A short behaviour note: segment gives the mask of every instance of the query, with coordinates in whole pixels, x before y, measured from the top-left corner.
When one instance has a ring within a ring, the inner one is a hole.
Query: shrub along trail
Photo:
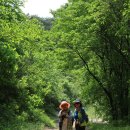
[[[47,127],[43,130],[58,130],[58,128],[49,128]]]

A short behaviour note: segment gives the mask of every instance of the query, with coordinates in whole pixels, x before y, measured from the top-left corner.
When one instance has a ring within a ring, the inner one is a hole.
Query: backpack
[[[81,111],[80,111],[83,119],[86,121],[87,124],[89,120],[88,116],[83,108],[81,108]],[[75,112],[76,114],[76,109]]]
[[[81,111],[82,117],[83,115],[87,124],[89,120],[88,115],[82,107]]]
[[[86,115],[86,120],[85,120],[87,124],[89,121],[89,119],[87,113]]]

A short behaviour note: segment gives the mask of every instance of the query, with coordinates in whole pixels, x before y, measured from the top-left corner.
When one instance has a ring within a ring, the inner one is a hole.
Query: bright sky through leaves
[[[52,17],[51,12],[50,14],[50,10],[55,10],[59,8],[60,8],[61,5],[63,5],[69,1],[67,0],[27,0],[27,2],[25,2],[25,5],[23,9],[22,7],[23,12],[26,14],[34,15],[38,15],[40,17]]]

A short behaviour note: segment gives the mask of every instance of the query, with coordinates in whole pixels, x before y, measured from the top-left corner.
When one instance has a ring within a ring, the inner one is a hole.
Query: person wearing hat
[[[59,119],[59,130],[72,130],[72,118],[73,120],[72,115],[70,109],[69,111],[70,105],[67,101],[62,101],[59,106],[59,108],[62,110],[60,110],[58,115]]]
[[[85,128],[87,124],[88,120],[88,116],[82,106],[82,104],[80,100],[78,99],[77,99],[72,103],[74,103],[75,109],[74,114],[74,118],[75,126],[76,130],[85,130]]]

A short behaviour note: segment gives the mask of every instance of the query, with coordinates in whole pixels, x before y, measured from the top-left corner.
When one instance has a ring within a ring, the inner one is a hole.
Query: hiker
[[[59,112],[58,116],[59,118],[59,130],[72,130],[72,118],[73,120],[72,115],[70,109],[69,111],[70,105],[67,101],[62,101],[60,104],[59,108],[61,109]]]
[[[75,122],[74,126],[75,124],[75,129],[78,130],[85,130],[86,126],[88,122],[88,116],[82,106],[82,104],[80,100],[78,99],[77,99],[73,102],[75,107],[74,116],[74,124]]]

